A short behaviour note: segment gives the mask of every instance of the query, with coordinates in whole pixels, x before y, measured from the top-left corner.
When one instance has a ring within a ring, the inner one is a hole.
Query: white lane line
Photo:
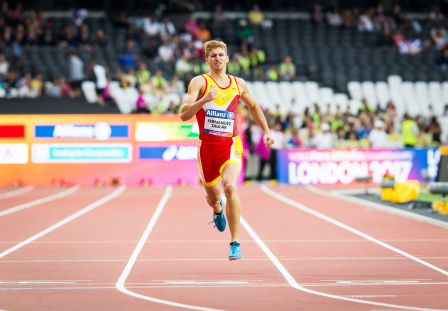
[[[325,297],[359,303],[402,309],[423,311],[432,310],[437,310],[435,309],[421,308],[382,303],[363,300],[329,294],[312,290],[299,285],[280,262],[274,255],[245,220],[241,216],[241,224],[260,247],[271,260],[277,268],[282,274],[291,286],[301,291]],[[297,207],[298,206],[305,211],[324,219],[327,220],[327,218],[333,221],[335,221],[326,216],[299,204],[276,193],[265,186],[262,186],[261,189],[268,194],[280,200]]]
[[[48,202],[64,197],[73,193],[79,190],[80,188],[79,186],[75,186],[68,189],[58,193],[26,203],[6,210],[0,212],[0,217],[28,208]]]
[[[265,242],[280,243],[309,243],[324,242],[322,243],[331,242],[340,242],[344,243],[349,242],[364,242],[369,243],[364,239],[345,239],[341,240],[265,240]],[[83,244],[90,243],[138,243],[138,241],[127,240],[129,241],[37,241],[34,243],[40,243],[44,244],[51,243],[65,243],[63,244],[79,243]],[[228,242],[228,240],[163,240],[157,241],[154,240],[150,241],[146,241],[146,243],[207,243]],[[424,241],[431,242],[448,242],[448,239],[385,239],[382,241],[389,241],[412,242],[420,242]],[[0,241],[0,244],[14,244],[20,241]],[[240,240],[240,242],[249,243],[256,243],[252,240]]]
[[[126,188],[125,186],[121,186],[110,194],[91,204],[68,217],[46,229],[35,235],[7,250],[1,253],[0,254],[0,258],[1,258],[20,248],[49,233],[64,225],[73,220],[83,215],[97,207],[115,198],[123,192]]]
[[[343,191],[333,191],[329,192],[325,191],[313,186],[307,186],[308,190],[321,195],[329,197],[335,197],[347,201],[352,202],[373,208],[378,210],[410,219],[448,229],[448,222],[443,221],[408,211],[402,210],[381,204],[358,198],[348,195],[352,193],[356,194],[355,192]]]
[[[301,210],[333,224],[344,229],[375,243],[389,249],[424,265],[443,274],[448,276],[448,272],[429,263],[407,253],[390,245],[385,243],[370,236],[360,231],[342,223],[334,219],[316,211],[299,203],[281,195],[275,192],[264,185],[260,187],[264,192],[273,197],[279,200],[295,207]]]
[[[196,310],[209,311],[220,311],[220,310],[202,307],[183,304],[159,299],[151,297],[138,294],[129,290],[125,286],[125,282],[136,260],[151,232],[158,219],[172,192],[172,186],[168,186],[152,217],[148,224],[148,225],[140,239],[125,268],[121,275],[116,284],[116,288],[120,291],[128,295],[138,298],[154,302],[173,306],[183,308]]]
[[[34,189],[33,186],[27,186],[16,190],[7,192],[2,194],[0,194],[0,199],[8,198],[11,197],[19,195],[30,191]]]
[[[49,259],[45,260],[45,259],[36,260],[30,259],[32,260],[0,260],[0,264],[3,263],[20,263],[43,262],[129,262],[125,259]],[[301,261],[332,260],[330,261],[339,260],[356,260],[354,261],[363,260],[408,260],[405,258],[360,258],[356,257],[350,258],[342,258],[338,257],[332,258],[331,257],[325,258],[315,258],[311,257],[309,258],[282,258],[283,261]],[[155,261],[228,261],[227,258],[165,258],[162,259],[154,258],[152,259],[137,259],[136,261],[144,262]],[[268,258],[245,258],[245,261],[264,261],[269,260]],[[448,257],[420,257],[426,259],[448,259]]]

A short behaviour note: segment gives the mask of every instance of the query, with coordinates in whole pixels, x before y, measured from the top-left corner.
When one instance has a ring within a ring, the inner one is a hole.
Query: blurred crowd
[[[300,147],[309,148],[349,148],[364,147],[387,148],[422,147],[437,146],[441,144],[441,137],[442,129],[437,117],[434,113],[433,109],[430,105],[427,115],[414,118],[406,114],[400,117],[397,113],[393,102],[389,101],[385,109],[371,106],[364,98],[356,114],[348,108],[343,112],[338,105],[334,110],[329,104],[324,110],[316,103],[312,109],[306,107],[303,112],[293,101],[287,115],[283,114],[278,106],[275,111],[264,110],[270,128],[281,133],[278,145],[279,149]],[[251,146],[251,150],[255,150],[260,142],[261,133],[244,106],[240,106],[239,112],[246,116],[248,126],[246,133],[246,139]],[[447,104],[443,117],[448,117],[448,106]]]
[[[386,109],[370,106],[364,99],[357,113],[353,113],[350,109],[341,112],[339,106],[333,111],[330,105],[324,111],[316,103],[312,109],[307,108],[303,111],[296,106],[293,100],[290,110],[287,115],[282,114],[279,108],[272,112],[266,109],[263,110],[276,143],[266,148],[263,142],[263,134],[244,105],[240,105],[238,111],[246,117],[245,139],[246,149],[245,157],[250,160],[253,155],[257,155],[260,160],[258,179],[263,179],[262,172],[267,163],[270,167],[270,179],[276,179],[277,150],[293,148],[361,148],[365,147],[380,148],[405,148],[435,147],[441,144],[442,127],[437,117],[430,106],[427,115],[413,118],[407,114],[398,117],[393,101],[388,102]],[[447,104],[443,117],[448,117],[448,106]]]
[[[447,29],[445,22],[445,18],[439,7],[433,7],[428,16],[427,23],[432,27],[429,39],[420,37],[423,30],[421,22],[411,18],[410,14],[402,11],[400,4],[396,2],[391,11],[386,11],[383,2],[378,2],[376,7],[370,7],[362,13],[357,7],[350,9],[340,10],[336,8],[331,8],[325,13],[320,5],[315,5],[312,15],[313,22],[317,24],[324,24],[345,29],[354,29],[365,32],[376,32],[378,35],[377,45],[384,49],[395,48],[400,54],[416,54],[421,53],[424,49],[431,48],[441,51],[447,47],[448,40]]]

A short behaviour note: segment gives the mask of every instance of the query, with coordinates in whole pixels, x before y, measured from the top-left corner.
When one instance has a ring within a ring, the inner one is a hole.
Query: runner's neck
[[[225,88],[228,84],[229,86],[230,78],[226,72],[224,68],[222,71],[212,71],[211,69],[210,73],[208,73],[212,78],[218,85],[221,89],[223,87]]]

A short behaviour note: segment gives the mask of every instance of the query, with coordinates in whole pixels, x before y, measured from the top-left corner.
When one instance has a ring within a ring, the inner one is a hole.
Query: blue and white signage
[[[35,163],[128,163],[132,162],[132,144],[128,143],[47,143],[36,143],[32,145],[32,162]]]
[[[35,138],[60,139],[96,139],[102,141],[112,138],[117,139],[124,139],[129,137],[129,129],[128,125],[111,125],[105,122],[99,122],[95,124],[65,124],[43,125],[35,125]]]
[[[178,146],[172,145],[170,146],[139,146],[139,160],[163,160],[167,161],[176,160],[197,160],[197,146]]]

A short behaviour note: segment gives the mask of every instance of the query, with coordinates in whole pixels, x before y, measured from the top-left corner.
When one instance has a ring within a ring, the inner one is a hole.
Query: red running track
[[[165,205],[159,203],[171,191],[164,188],[91,188],[81,189],[66,196],[5,215],[0,217],[0,310],[181,310],[187,307],[194,310],[425,310],[433,309],[448,310],[448,275],[393,251],[271,196],[256,185],[239,188],[243,217],[252,230],[252,236],[245,228],[241,228],[241,246],[244,258],[235,262],[228,261],[230,231],[219,232],[210,224],[212,212],[205,202],[203,188],[174,187]],[[448,230],[376,210],[369,207],[314,193],[302,186],[269,186],[270,190],[303,205],[415,257],[443,271],[448,271]],[[0,200],[0,211],[60,192],[66,189],[34,189],[26,193]],[[139,298],[118,291],[116,285],[145,231],[149,233],[125,281],[125,288]],[[6,251],[42,232],[40,236],[5,255]],[[60,222],[73,214],[78,215],[61,224]],[[147,229],[152,218],[154,227]],[[269,258],[264,248],[273,253]],[[161,215],[154,218],[156,209]],[[321,187],[327,191],[335,188]],[[284,274],[290,275],[289,283]],[[254,240],[254,232],[260,240]],[[84,214],[74,214],[82,210]]]

